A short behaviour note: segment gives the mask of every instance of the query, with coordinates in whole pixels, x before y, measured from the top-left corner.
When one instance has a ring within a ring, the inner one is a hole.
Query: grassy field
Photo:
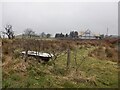
[[[55,61],[52,60],[52,58],[49,62],[45,63],[40,63],[34,58],[29,57],[26,63],[23,58],[18,54],[9,54],[9,51],[6,55],[5,53],[7,52],[3,52],[3,63],[2,62],[3,71],[2,69],[3,79],[3,85],[2,83],[3,88],[117,88],[118,86],[118,74],[119,68],[117,62],[117,60],[109,60],[109,58],[103,58],[101,59],[96,56],[92,56],[88,55],[91,53],[94,54],[91,52],[95,50],[100,47],[99,46],[86,44],[80,44],[74,49],[70,49],[70,63],[69,67],[65,66],[67,65],[67,54],[65,49],[62,53],[62,51]],[[15,51],[19,51],[20,50],[19,46],[17,49],[15,46]],[[8,48],[6,49],[3,45],[3,49],[8,50]],[[4,41],[6,42],[10,42],[11,44],[11,41]],[[75,52],[76,54],[76,60],[75,57]],[[11,48],[10,46],[9,50]],[[53,63],[54,61],[54,65]]]

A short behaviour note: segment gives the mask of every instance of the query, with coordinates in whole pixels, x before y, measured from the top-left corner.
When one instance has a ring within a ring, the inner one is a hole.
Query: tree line
[[[28,28],[26,29],[25,29],[22,35],[22,38],[26,37],[30,38],[35,37],[46,38],[50,38],[52,35],[49,33],[45,34],[47,33],[43,32],[40,34],[39,35],[35,33],[36,32],[32,30],[34,29]],[[61,33],[57,33],[55,34],[55,38],[67,38],[78,39],[79,37],[79,35],[77,31],[71,31],[68,35],[67,33],[65,34]],[[15,37],[14,31],[13,30],[13,26],[9,24],[8,24],[6,25],[5,25],[4,29],[6,30],[1,32],[3,33],[1,34],[6,35],[7,35],[8,39],[14,39]],[[97,39],[103,39],[104,37],[103,33],[102,35],[98,36],[93,36]]]
[[[78,37],[78,32],[76,31],[72,31],[68,34],[58,33],[56,33],[55,38],[78,38],[79,36]]]
[[[30,38],[35,37],[48,38],[50,38],[52,35],[49,33],[47,33],[47,34],[43,32],[39,35],[34,32],[36,31],[32,31],[34,30],[30,28],[26,28],[23,33],[22,36],[22,37],[26,37]],[[5,36],[5,34],[8,38],[9,39],[14,39],[15,38],[14,29],[13,31],[13,26],[11,24],[7,24],[6,26],[5,24],[4,31],[2,31],[3,39]],[[0,37],[1,37],[1,36],[0,35]]]

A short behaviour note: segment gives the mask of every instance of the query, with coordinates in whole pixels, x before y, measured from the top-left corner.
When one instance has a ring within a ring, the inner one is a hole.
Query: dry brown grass
[[[109,52],[117,52],[114,47],[111,48],[105,41],[85,40],[84,41],[78,40],[44,40],[24,39],[19,39],[9,40],[5,39],[2,43],[3,43],[3,62],[3,83],[4,81],[3,87],[30,87],[44,87],[71,87],[91,87],[91,86],[95,87],[100,87],[95,85],[98,85],[102,83],[97,80],[98,79],[104,83],[104,82],[109,84],[110,81],[114,81],[113,85],[117,86],[116,81],[117,80],[113,68],[116,70],[114,66],[110,64],[110,67],[105,64],[107,62],[105,59],[111,58],[108,53]],[[51,59],[47,64],[39,63],[37,62],[35,58],[28,58],[27,62],[26,62],[21,58],[19,53],[23,50],[28,49],[32,50],[36,50],[46,52],[54,51],[57,52],[61,52],[65,51],[69,46],[71,50],[71,61],[70,72],[69,70],[67,71],[65,65],[66,67],[66,54],[64,53],[60,54],[61,56],[55,60],[55,67],[53,64]],[[77,63],[80,67],[76,72],[76,67],[74,63],[74,50],[76,46],[78,50],[77,57]],[[91,58],[89,57],[84,60],[86,61],[82,63],[82,65],[81,66],[82,55],[87,55],[89,51],[91,51],[91,56],[92,54],[95,58]],[[113,73],[113,77],[109,74],[112,72]],[[93,48],[97,48],[92,52]],[[103,70],[103,74],[99,73]],[[108,57],[105,56],[104,55],[108,54]],[[112,58],[114,58],[114,55],[112,55]],[[98,59],[97,60],[100,56],[101,60]],[[105,71],[108,74],[104,74]],[[102,81],[101,79],[106,79]],[[103,59],[104,56],[104,60],[100,61]],[[105,67],[105,68],[102,67],[106,66]],[[90,86],[86,86],[89,85],[91,85]],[[100,47],[98,48],[95,47]],[[105,54],[102,53],[104,52]],[[114,63],[116,62],[111,62]],[[103,75],[105,76],[100,76]],[[47,83],[50,82],[49,84]]]
[[[102,59],[103,58],[112,59],[116,59],[118,51],[117,47],[116,49],[116,44],[117,40],[116,39],[98,40],[43,40],[27,39],[12,39],[14,40],[3,39],[2,41],[3,55],[4,56],[5,55],[9,55],[17,58],[18,56],[19,58],[19,52],[23,50],[27,50],[25,49],[31,50],[47,52],[61,52],[67,50],[67,48],[71,48],[69,49],[74,50],[76,46],[77,47],[79,46],[81,49],[84,45],[85,48],[91,48],[92,46],[95,47],[100,47],[98,48],[97,48],[88,55],[92,56],[96,56]],[[5,58],[3,56],[3,61],[4,61]]]
[[[89,56],[94,57],[96,57],[100,59],[101,60],[106,59],[112,61],[116,61],[117,63],[118,59],[118,50],[116,48],[106,47],[99,46],[99,47],[95,49],[89,53]]]

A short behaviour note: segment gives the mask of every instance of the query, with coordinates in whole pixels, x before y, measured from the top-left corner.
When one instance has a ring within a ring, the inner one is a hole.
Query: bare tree
[[[2,33],[7,35],[9,39],[13,39],[15,37],[14,34],[14,33],[12,29],[12,25],[8,24],[5,26],[5,29],[6,31]]]
[[[24,35],[30,37],[30,38],[35,35],[35,33],[31,28],[27,28],[24,32]]]

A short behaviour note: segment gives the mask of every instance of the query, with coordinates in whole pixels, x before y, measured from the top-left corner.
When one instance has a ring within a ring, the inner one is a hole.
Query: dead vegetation
[[[96,57],[102,60],[104,59],[112,61],[118,62],[118,50],[117,46],[115,47],[111,47],[109,46],[105,47],[99,46],[99,47],[94,49],[94,50],[89,53],[89,56],[94,57]]]
[[[85,41],[73,40],[45,40],[25,39],[15,39],[11,40],[3,39],[2,43],[3,47],[3,55],[2,59],[3,63],[2,62],[3,72],[3,83],[4,81],[3,87],[16,87],[12,84],[18,82],[18,86],[16,83],[15,85],[19,87],[53,87],[86,87],[88,84],[88,87],[101,87],[106,85],[102,84],[101,85],[101,81],[103,84],[105,81],[100,79],[104,78],[111,77],[108,81],[112,80],[115,81],[111,84],[113,84],[117,82],[116,77],[117,70],[115,68],[112,64],[108,63],[107,61],[112,61],[117,60],[117,49],[115,45],[111,46],[108,45],[106,41],[102,40],[95,41],[89,40]],[[56,56],[53,59],[46,63],[42,62],[40,64],[36,58],[28,57],[26,63],[20,53],[20,52],[24,50],[31,50],[52,53]],[[70,59],[69,66],[69,68],[65,68],[67,67],[67,55]],[[107,75],[111,73],[111,69],[115,69],[115,70],[112,70],[112,74],[116,74],[114,76],[112,75]],[[66,54],[69,47],[70,51],[70,55]],[[104,65],[107,62],[108,66]],[[106,68],[109,68],[108,72],[106,71],[107,69]],[[105,71],[107,74],[103,74]],[[107,80],[105,84],[108,83]],[[105,69],[101,69],[104,67]],[[93,59],[95,58],[96,60]]]

